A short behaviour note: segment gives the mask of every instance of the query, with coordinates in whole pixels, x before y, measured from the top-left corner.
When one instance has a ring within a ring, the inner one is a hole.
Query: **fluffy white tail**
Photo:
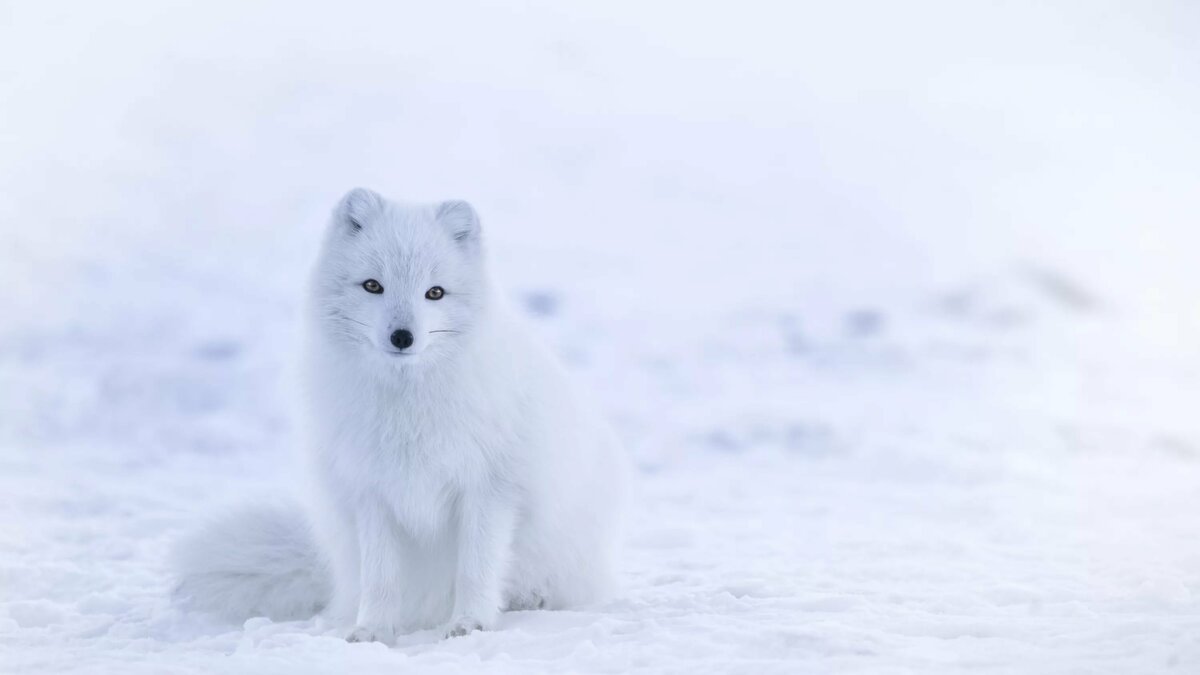
[[[323,609],[330,599],[331,583],[328,566],[318,548],[301,508],[283,505],[256,505],[233,512],[206,524],[203,528],[180,541],[173,552],[173,561],[178,580],[174,597],[188,608],[208,612],[238,622],[258,615],[276,620],[308,619]]]

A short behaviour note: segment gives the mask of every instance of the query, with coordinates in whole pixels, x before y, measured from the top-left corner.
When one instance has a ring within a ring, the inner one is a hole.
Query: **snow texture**
[[[0,565],[0,673],[646,672],[813,673],[1183,673],[1200,672],[1200,277],[1194,269],[1200,196],[1200,67],[1195,44],[1200,18],[1194,3],[687,3],[328,5],[210,3],[0,5]],[[208,517],[250,500],[284,499],[297,483],[293,372],[299,299],[326,215],[339,195],[356,184],[416,200],[468,198],[481,213],[497,277],[616,425],[640,471],[620,595],[610,602],[568,611],[507,613],[496,630],[445,641],[432,631],[405,636],[397,647],[347,643],[321,619],[233,624],[172,603],[169,546]]]

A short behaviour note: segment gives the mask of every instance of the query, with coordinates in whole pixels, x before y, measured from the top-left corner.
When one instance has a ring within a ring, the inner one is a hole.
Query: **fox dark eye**
[[[439,286],[434,286],[429,289],[425,294],[425,298],[429,300],[439,300],[444,296],[445,292],[443,288]]]
[[[384,289],[380,283],[373,279],[368,279],[362,283],[362,286],[367,292],[375,294],[381,294]]]

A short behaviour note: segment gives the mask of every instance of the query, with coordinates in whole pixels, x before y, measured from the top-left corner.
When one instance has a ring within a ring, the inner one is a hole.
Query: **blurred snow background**
[[[336,3],[0,3],[0,672],[324,672],[347,670],[622,672],[1194,672],[1200,665],[1200,420],[1200,276],[1194,263],[1200,240],[1200,11],[1194,3]],[[302,287],[327,212],[339,195],[357,184],[406,199],[469,198],[483,215],[497,277],[613,418],[640,467],[640,501],[621,598],[574,612],[511,614],[500,631],[444,642],[419,633],[395,649],[344,643],[319,623],[223,625],[172,608],[163,556],[172,538],[220,505],[287,490],[294,445],[289,372]]]

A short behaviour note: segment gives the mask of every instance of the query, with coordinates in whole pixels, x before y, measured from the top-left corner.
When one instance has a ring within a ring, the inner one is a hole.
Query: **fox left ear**
[[[354,188],[344,195],[335,209],[334,215],[335,221],[352,233],[362,230],[365,223],[371,219],[383,209],[384,200],[378,193],[364,188]]]
[[[478,215],[475,210],[468,202],[460,200],[451,200],[440,203],[437,210],[437,220],[449,230],[454,240],[464,246],[478,244],[480,236],[480,223]]]

